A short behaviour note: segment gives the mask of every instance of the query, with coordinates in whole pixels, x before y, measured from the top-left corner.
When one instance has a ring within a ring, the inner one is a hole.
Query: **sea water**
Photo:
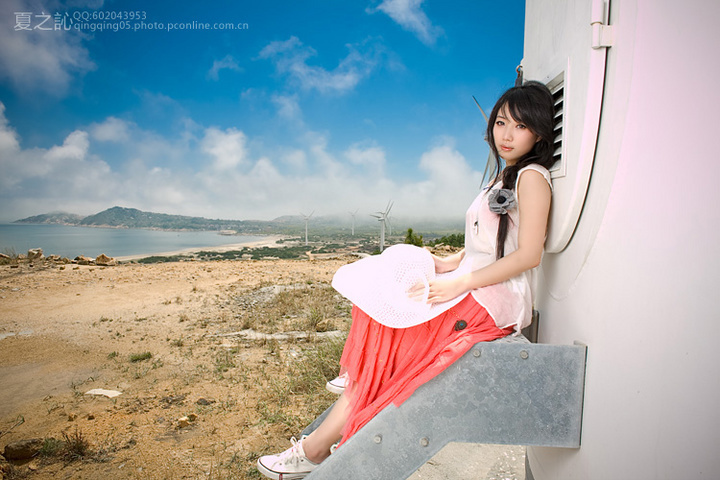
[[[224,245],[262,241],[266,237],[250,236],[221,235],[213,231],[200,231],[186,232],[86,227],[43,224],[0,224],[0,253],[24,253],[33,248],[41,248],[46,256],[53,254],[71,258],[81,255],[93,258],[103,253],[111,257],[143,256],[189,249],[199,249]]]

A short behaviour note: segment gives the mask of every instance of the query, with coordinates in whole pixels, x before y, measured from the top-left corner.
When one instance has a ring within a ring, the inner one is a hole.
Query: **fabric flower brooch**
[[[507,214],[509,210],[511,210],[517,206],[516,198],[513,191],[508,189],[499,189],[490,193],[488,200],[489,208],[491,212],[502,215]]]

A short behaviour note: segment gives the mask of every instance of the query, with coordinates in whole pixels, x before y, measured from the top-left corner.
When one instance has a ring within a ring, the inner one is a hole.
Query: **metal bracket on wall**
[[[607,24],[606,22],[609,5],[609,3],[604,0],[593,0],[592,9],[591,28],[592,26],[592,48],[597,49],[611,47],[613,44],[614,39],[613,34],[613,27]]]

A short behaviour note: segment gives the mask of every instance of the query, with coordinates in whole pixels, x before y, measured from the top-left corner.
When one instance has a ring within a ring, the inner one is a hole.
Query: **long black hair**
[[[554,151],[554,101],[550,90],[542,83],[535,81],[528,81],[522,85],[511,88],[504,93],[496,103],[488,120],[487,133],[487,140],[496,160],[496,176],[491,183],[490,188],[501,181],[503,189],[514,190],[519,170],[531,164],[537,164],[549,169],[554,163],[553,155]],[[500,156],[496,146],[493,131],[498,114],[502,108],[517,122],[524,124],[530,131],[539,137],[532,150],[514,164],[502,169]],[[499,224],[496,241],[497,259],[503,258],[509,220],[507,215],[499,215]]]

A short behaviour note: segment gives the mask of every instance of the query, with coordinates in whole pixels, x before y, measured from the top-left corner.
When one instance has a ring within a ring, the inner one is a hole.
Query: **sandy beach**
[[[236,250],[241,250],[245,248],[277,247],[277,241],[288,239],[284,236],[275,235],[275,236],[262,237],[262,240],[240,243],[231,243],[224,245],[213,247],[208,247],[202,248],[203,251],[216,252],[224,252]],[[197,248],[190,248],[153,254],[155,256],[165,256],[188,255],[201,250]],[[119,262],[126,262],[140,259],[149,256],[146,254],[135,254],[137,255],[122,256],[114,257]],[[232,237],[228,236],[229,241]]]

